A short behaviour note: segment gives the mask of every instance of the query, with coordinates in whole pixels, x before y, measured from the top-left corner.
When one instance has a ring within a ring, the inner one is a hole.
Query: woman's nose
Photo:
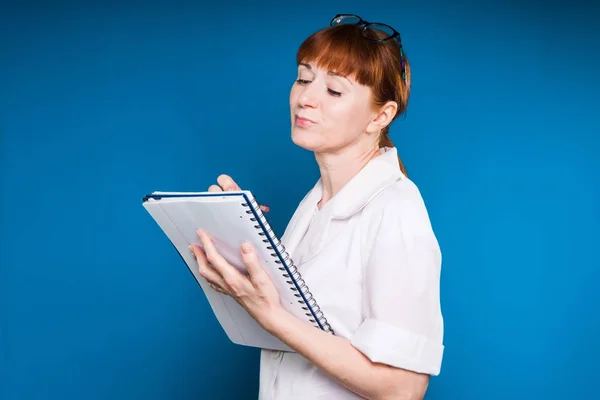
[[[318,103],[318,98],[317,94],[314,89],[310,87],[305,87],[298,99],[300,107],[316,107]]]

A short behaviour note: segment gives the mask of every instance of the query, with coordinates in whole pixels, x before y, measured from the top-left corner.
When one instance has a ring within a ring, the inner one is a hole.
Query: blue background
[[[79,2],[4,4],[0,16],[0,147],[1,153],[0,399],[254,399],[257,393],[258,351],[229,344],[203,295],[165,237],[141,206],[141,197],[151,190],[205,190],[220,173],[229,173],[273,208],[269,220],[280,234],[299,201],[319,176],[312,155],[290,143],[288,92],[296,76],[295,53],[300,42],[340,12],[355,12],[367,19],[385,21],[400,29],[413,70],[413,93],[407,116],[392,125],[392,138],[426,200],[444,255],[442,298],[446,327],[443,373],[432,380],[427,399],[597,399],[600,316],[598,225],[600,221],[599,90],[600,7],[582,2],[390,2],[375,6],[363,1],[243,4],[227,2],[203,6],[184,3],[130,2]]]

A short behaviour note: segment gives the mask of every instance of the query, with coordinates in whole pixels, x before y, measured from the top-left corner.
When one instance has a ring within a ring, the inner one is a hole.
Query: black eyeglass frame
[[[353,18],[359,20],[347,25],[362,25],[362,32],[364,37],[368,40],[377,43],[381,43],[393,39],[398,43],[402,67],[402,78],[406,83],[405,55],[404,55],[403,46],[400,33],[390,25],[378,22],[370,22],[363,19],[359,16],[354,14],[337,14],[330,22],[330,26],[344,25],[344,22],[335,23],[336,19],[341,18]],[[368,36],[367,32],[368,28],[373,26],[380,26],[388,28],[392,31],[391,35],[385,38],[377,39]]]

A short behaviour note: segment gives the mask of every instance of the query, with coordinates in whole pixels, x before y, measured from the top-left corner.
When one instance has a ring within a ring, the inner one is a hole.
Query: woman
[[[424,397],[430,376],[439,374],[443,351],[443,320],[440,307],[439,290],[441,255],[424,203],[416,186],[409,180],[388,136],[388,125],[406,110],[410,89],[410,68],[402,49],[399,34],[390,27],[368,23],[355,16],[337,15],[330,26],[312,35],[302,44],[297,55],[298,77],[291,90],[290,99],[293,143],[315,153],[321,177],[296,210],[281,240],[296,263],[336,334],[331,335],[294,318],[281,307],[277,291],[259,264],[251,247],[241,249],[250,277],[240,274],[218,255],[206,232],[198,232],[206,251],[194,246],[200,272],[213,288],[232,296],[269,332],[294,349],[295,353],[261,350],[260,399],[420,399]],[[210,191],[240,189],[230,177],[221,175]]]

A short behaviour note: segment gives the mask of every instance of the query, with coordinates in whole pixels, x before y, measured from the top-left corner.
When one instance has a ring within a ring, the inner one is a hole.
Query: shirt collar
[[[369,203],[370,200],[383,190],[395,182],[405,177],[401,171],[398,161],[397,150],[392,147],[380,148],[380,155],[369,161],[330,201],[331,213],[332,218],[344,219],[349,217],[360,210]],[[322,181],[320,178],[307,196],[305,204],[313,209],[320,200],[323,192]]]

